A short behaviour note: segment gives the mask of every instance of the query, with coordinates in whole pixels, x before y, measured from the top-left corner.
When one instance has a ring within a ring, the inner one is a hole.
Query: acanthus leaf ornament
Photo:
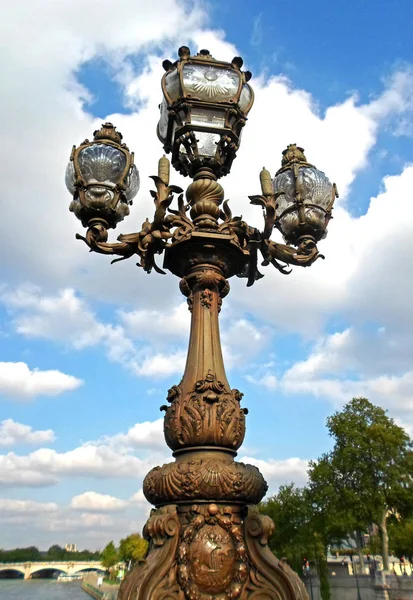
[[[237,390],[229,390],[224,382],[217,380],[215,373],[208,372],[205,379],[197,381],[191,390],[184,395],[181,386],[174,386],[168,394],[168,400],[172,405],[165,408],[164,430],[166,442],[172,450],[188,447],[205,446],[227,447],[236,450],[241,444],[245,434],[245,410],[240,405],[242,394]]]

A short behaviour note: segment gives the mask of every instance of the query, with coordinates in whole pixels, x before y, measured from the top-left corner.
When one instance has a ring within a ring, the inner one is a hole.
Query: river
[[[91,600],[90,596],[80,588],[81,581],[77,581],[68,583],[57,583],[56,580],[46,579],[29,580],[9,579],[0,579],[0,600]]]

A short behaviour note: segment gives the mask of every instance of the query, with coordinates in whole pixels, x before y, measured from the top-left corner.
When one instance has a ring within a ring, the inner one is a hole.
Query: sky
[[[259,466],[273,493],[284,483],[305,484],[308,461],[331,449],[325,419],[354,397],[365,396],[413,434],[413,280],[410,260],[413,250],[413,3],[409,0],[389,1],[253,0],[199,1],[160,0],[150,3],[139,0],[17,0],[1,7],[0,31],[1,123],[0,324],[0,548],[34,545],[46,550],[53,542],[95,549],[141,529],[151,509],[142,495],[142,480],[151,467],[172,460],[164,441],[159,406],[165,402],[166,389],[180,381],[185,361],[190,316],[174,275],[145,274],[132,259],[112,266],[108,257],[91,254],[74,236],[84,230],[68,208],[71,199],[63,180],[72,145],[80,143],[107,119],[115,124],[134,153],[142,184],[128,218],[111,235],[139,230],[144,218],[152,216],[151,180],[163,151],[156,135],[163,59],[176,60],[178,46],[187,45],[195,52],[206,47],[217,60],[243,56],[256,97],[231,174],[221,181],[233,212],[262,228],[261,210],[249,204],[248,196],[260,192],[259,173],[263,165],[273,173],[279,168],[282,150],[291,142],[305,147],[307,159],[335,181],[340,193],[326,239],[319,246],[326,259],[286,276],[267,266],[264,278],[248,289],[244,280],[231,280],[231,293],[225,300],[220,322],[229,382],[244,392],[243,405],[249,408],[246,440],[238,459]],[[186,188],[188,180],[173,172],[171,182]]]

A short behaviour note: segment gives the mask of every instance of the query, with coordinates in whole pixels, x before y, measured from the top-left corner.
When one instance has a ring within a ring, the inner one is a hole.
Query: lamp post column
[[[268,517],[260,515],[256,506],[266,493],[267,485],[257,468],[234,460],[245,434],[245,409],[241,407],[242,394],[237,389],[231,389],[225,373],[219,331],[219,313],[222,301],[229,291],[227,277],[232,276],[244,259],[243,249],[228,234],[218,233],[214,225],[217,206],[224,193],[221,187],[214,179],[195,178],[187,195],[199,225],[184,240],[173,244],[166,251],[165,266],[181,278],[180,289],[187,298],[192,315],[187,361],[182,381],[168,391],[168,404],[160,408],[165,411],[164,428],[166,442],[172,450],[176,461],[153,469],[145,479],[143,489],[147,500],[155,505],[144,531],[151,544],[147,560],[131,571],[120,588],[119,600],[149,600],[161,598],[171,600],[234,600],[238,598],[262,600],[298,600],[306,598],[305,587],[285,563],[279,562],[268,548],[267,541],[273,530],[273,523]]]

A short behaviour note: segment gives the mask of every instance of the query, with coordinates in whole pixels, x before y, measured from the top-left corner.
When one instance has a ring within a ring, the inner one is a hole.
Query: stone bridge
[[[99,561],[46,561],[42,562],[5,563],[0,563],[0,573],[6,571],[13,571],[21,573],[24,575],[24,579],[30,579],[33,574],[40,571],[45,570],[59,571],[66,574],[77,574],[83,572],[93,570],[98,571],[104,571],[105,569]]]

